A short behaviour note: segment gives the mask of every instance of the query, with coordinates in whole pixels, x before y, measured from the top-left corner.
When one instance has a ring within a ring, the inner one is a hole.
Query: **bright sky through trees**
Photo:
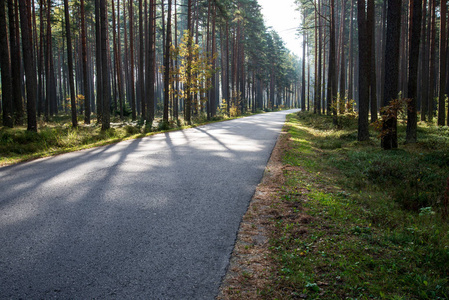
[[[264,14],[266,25],[272,27],[282,38],[285,43],[286,48],[287,48],[295,54],[300,57],[302,52],[301,41],[296,35],[297,29],[300,25],[300,12],[296,10],[296,6],[293,0],[258,0],[258,2],[262,8],[262,13]]]

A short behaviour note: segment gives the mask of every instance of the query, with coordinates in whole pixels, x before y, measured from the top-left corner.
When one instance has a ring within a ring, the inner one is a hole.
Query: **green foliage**
[[[449,135],[440,133],[441,143],[435,143],[431,151],[426,142],[414,145],[405,145],[404,149],[396,151],[380,151],[376,143],[355,143],[357,129],[352,120],[345,120],[349,126],[338,130],[332,123],[332,118],[304,113],[288,116],[287,127],[291,143],[284,156],[284,163],[291,166],[284,171],[286,181],[280,192],[279,200],[272,205],[283,208],[274,221],[276,226],[271,245],[273,256],[278,266],[276,272],[277,284],[268,288],[266,293],[282,299],[301,295],[311,299],[447,299],[449,295],[449,224],[441,218],[442,200],[449,191],[447,180],[449,169],[447,147]],[[432,127],[419,127],[424,140],[434,134],[436,129]],[[405,134],[405,128],[399,125],[399,134],[402,139]]]

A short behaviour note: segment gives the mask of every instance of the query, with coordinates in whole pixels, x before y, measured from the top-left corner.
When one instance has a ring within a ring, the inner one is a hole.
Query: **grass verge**
[[[173,122],[165,124],[159,118],[153,123],[153,127],[149,128],[144,121],[130,122],[132,121],[124,122],[116,118],[111,129],[104,131],[101,130],[101,125],[94,122],[90,125],[82,125],[83,120],[81,115],[79,118],[79,125],[76,129],[72,127],[70,121],[70,116],[57,116],[48,122],[39,121],[38,132],[28,132],[25,127],[8,128],[4,127],[0,128],[0,166],[4,166],[39,158],[111,144],[130,139],[142,138],[153,134],[190,128],[210,123],[218,122],[252,115],[251,113],[247,113],[237,117],[217,116],[208,121],[203,114],[193,118],[192,125],[187,125],[181,120],[176,124]]]
[[[404,145],[405,127],[399,126],[400,150],[382,151],[373,132],[369,142],[355,142],[357,134],[356,119],[342,117],[339,129],[334,128],[331,117],[311,115],[305,112],[288,116],[286,126],[289,137],[289,144],[283,156],[285,182],[279,186],[271,206],[273,212],[270,248],[273,265],[270,284],[258,294],[262,298],[293,299],[297,298],[324,299],[449,299],[449,227],[447,221],[442,220],[442,208],[449,195],[445,194],[449,172],[449,128],[420,125],[418,135],[420,142],[413,145]]]

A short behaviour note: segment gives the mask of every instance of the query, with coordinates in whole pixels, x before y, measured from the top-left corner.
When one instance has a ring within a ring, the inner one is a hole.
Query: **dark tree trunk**
[[[306,89],[305,72],[305,66],[306,54],[305,56],[306,50],[306,41],[307,37],[306,34],[307,34],[306,32],[303,36],[303,50],[302,71],[301,98],[301,110],[304,111],[306,110],[306,101],[305,97],[306,93],[305,94]],[[304,21],[305,19],[305,14],[304,16]]]
[[[436,12],[435,14],[436,8],[436,0],[431,0],[430,4],[431,4],[431,21],[430,28],[431,26],[430,47],[429,78],[428,89],[429,87],[428,102],[428,121],[433,123],[434,111],[435,79],[435,74],[436,52],[436,48],[435,44],[436,36]]]
[[[445,88],[446,82],[446,46],[447,48],[446,41],[447,40],[446,33],[446,25],[447,5],[446,0],[441,0],[440,17],[440,34],[439,61],[440,59],[439,66],[439,76],[440,74],[439,87],[438,124],[440,127],[445,125],[445,99],[446,97],[445,92],[446,86]]]
[[[165,47],[164,64],[164,101],[163,118],[163,122],[168,123],[168,119],[169,115],[168,112],[170,97],[170,93],[169,89],[170,85],[170,58],[171,36],[171,11],[172,1],[168,0],[167,21],[166,27],[167,27]]]
[[[354,66],[353,51],[353,24],[354,4],[354,0],[351,0],[350,21],[349,43],[349,50],[348,59],[349,63],[348,82],[348,100],[350,101],[354,99],[353,94],[353,70]]]
[[[84,120],[84,124],[90,124],[90,116],[91,112],[89,87],[88,74],[87,50],[86,33],[85,17],[84,4],[84,0],[81,0],[80,4],[81,14],[81,29],[82,51],[82,56],[83,74],[84,96],[85,97],[84,102],[84,113],[85,111]]]
[[[385,66],[385,71],[384,96],[383,105],[388,106],[392,100],[396,99],[398,95],[398,84],[399,62],[400,27],[401,25],[401,8],[402,0],[388,0],[387,22]],[[383,131],[381,143],[382,148],[386,150],[398,148],[397,137],[397,116],[387,118],[383,125]]]
[[[341,28],[340,37],[341,41],[340,46],[341,50],[340,55],[340,98],[339,109],[341,113],[345,113],[345,108],[346,86],[345,84],[346,80],[345,75],[346,77],[345,68],[346,70],[345,55],[345,50],[344,52],[345,46],[345,6],[346,0],[342,0],[342,7],[341,22],[340,24]]]
[[[102,66],[101,37],[101,27],[100,4],[100,0],[95,0],[95,37],[96,41],[95,45],[96,49],[96,91],[97,113],[97,122],[102,125],[103,109],[103,80],[102,78],[103,74],[102,70]]]
[[[329,86],[328,91],[330,93],[330,97],[327,98],[330,99],[330,103],[332,108],[333,122],[336,126],[337,122],[337,108],[334,104],[337,98],[337,86],[336,63],[336,52],[335,29],[335,21],[336,17],[335,12],[335,7],[334,0],[331,0],[330,4],[331,16],[330,34],[329,49],[329,59],[328,82]],[[328,104],[328,108],[330,108],[329,103]]]
[[[155,64],[154,51],[155,53],[154,42],[155,42],[154,35],[155,28],[154,23],[155,0],[150,0],[149,15],[148,29],[147,40],[147,53],[148,57],[147,61],[146,78],[146,82],[147,112],[147,124],[151,125],[154,119],[154,84],[155,80],[154,71]]]
[[[422,27],[421,32],[422,36],[421,41],[422,48],[421,55],[422,59],[421,60],[421,78],[422,86],[420,90],[421,114],[421,121],[426,121],[426,117],[428,108],[428,86],[429,50],[428,44],[430,37],[430,25],[426,29],[427,13],[427,0],[424,0],[422,10],[423,10],[422,19]]]
[[[143,0],[139,0],[139,53],[138,57],[139,73],[139,80],[138,78],[139,85],[138,85],[140,97],[141,113],[142,118],[144,119],[146,115],[145,90],[144,73],[145,75],[144,68],[144,61],[145,57],[144,50],[144,42],[143,35],[144,37],[143,26],[142,1]],[[130,1],[129,5],[132,6],[132,1]]]
[[[68,7],[68,0],[64,0],[65,20],[66,30],[67,44],[68,66],[68,72],[70,91],[71,104],[72,126],[77,127],[78,126],[77,121],[77,114],[75,96],[75,91],[73,73],[73,60],[72,51],[71,34],[69,14]]]
[[[107,16],[107,0],[100,0],[100,5],[99,9],[100,11],[101,49],[101,60],[102,82],[102,88],[103,92],[102,95],[103,97],[102,102],[103,106],[102,113],[102,130],[106,130],[110,128],[110,93],[108,65],[108,43]]]
[[[358,6],[358,27],[359,37],[358,35],[359,43],[359,74],[358,78],[359,86],[359,108],[358,131],[358,141],[364,141],[369,140],[369,124],[368,120],[369,110],[369,77],[371,57],[369,57],[363,49],[369,50],[369,35],[367,23],[367,18],[365,10],[365,0],[359,0],[357,4]]]
[[[191,122],[191,92],[190,88],[192,77],[192,63],[191,59],[192,55],[192,37],[191,10],[192,0],[188,0],[187,26],[188,30],[188,35],[187,47],[188,51],[187,68],[187,83],[185,87],[185,94],[186,92],[185,101],[185,120],[190,126]],[[229,102],[228,105],[229,107]]]
[[[17,8],[14,4],[13,0],[8,0],[9,27],[10,37],[10,46],[11,66],[15,66],[11,68],[12,86],[12,96],[13,108],[14,124],[19,126],[23,125],[23,119],[24,115],[23,106],[21,86],[21,61],[19,45],[18,32],[18,21],[16,24],[17,16]]]
[[[377,111],[376,74],[376,57],[375,50],[376,48],[374,36],[375,38],[375,7],[374,0],[368,0],[367,13],[367,43],[369,54],[370,59],[369,76],[370,104],[371,122],[375,122],[377,119]]]
[[[129,24],[130,48],[130,70],[131,68],[130,77],[130,88],[131,100],[132,116],[132,120],[136,120],[137,117],[136,110],[135,86],[134,73],[134,37],[133,26],[134,28],[133,19],[134,15],[133,8],[133,1],[129,0],[129,16],[130,20]]]
[[[37,131],[36,108],[36,93],[37,89],[36,74],[33,51],[33,44],[31,28],[31,4],[30,0],[19,0],[20,15],[22,38],[22,44],[24,64],[26,80],[27,108],[27,131]]]
[[[6,0],[0,0],[0,56],[2,97],[3,121],[4,126],[12,128],[13,126],[13,119],[12,86],[11,69],[9,47],[7,30],[6,17]]]
[[[409,7],[410,22],[409,41],[410,42],[409,49],[408,95],[410,99],[408,106],[408,114],[406,138],[406,143],[415,143],[417,139],[417,87],[418,65],[421,33],[422,5],[422,0],[410,0]]]

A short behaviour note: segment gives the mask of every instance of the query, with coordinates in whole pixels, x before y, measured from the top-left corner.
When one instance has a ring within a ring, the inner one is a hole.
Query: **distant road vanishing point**
[[[9,299],[214,299],[227,267],[241,219],[258,184],[281,129],[290,110],[264,114],[123,142],[113,145],[86,150],[1,168],[0,175],[0,299]]]

